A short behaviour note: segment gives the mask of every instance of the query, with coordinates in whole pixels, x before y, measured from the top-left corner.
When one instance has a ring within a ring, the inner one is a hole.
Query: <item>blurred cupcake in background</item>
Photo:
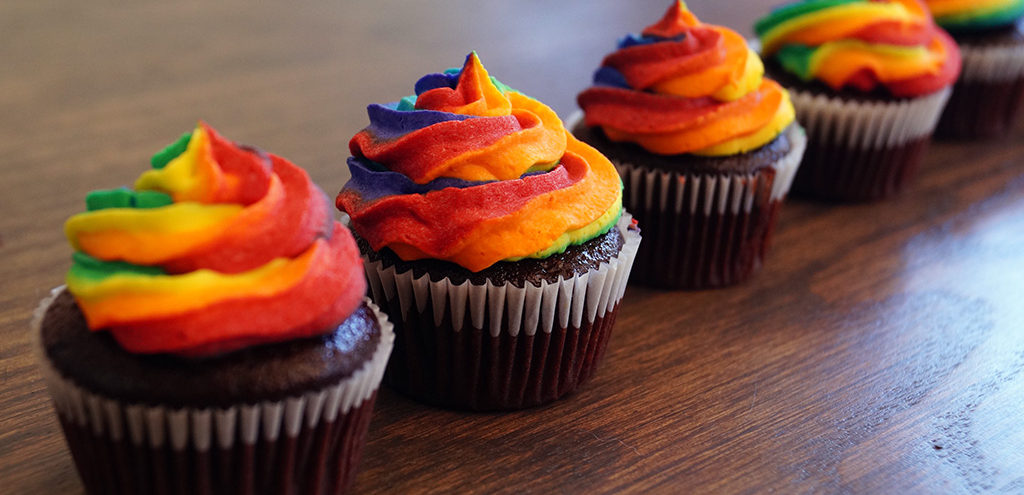
[[[936,136],[944,138],[984,138],[1005,135],[1015,126],[1024,110],[1024,0],[925,0],[938,24],[949,31],[960,47],[963,59],[963,70],[936,130]]]
[[[608,156],[624,179],[624,206],[637,217],[646,234],[631,279],[641,284],[670,289],[700,289],[729,286],[746,280],[762,265],[779,212],[805,148],[804,130],[794,121],[794,111],[788,92],[774,81],[765,78],[762,62],[738,33],[727,28],[701,23],[681,0],[672,4],[662,19],[641,32],[621,38],[615,51],[606,56],[594,76],[593,85],[577,96],[584,115],[571,127],[576,136]]]
[[[794,193],[828,200],[861,201],[890,197],[904,189],[915,173],[960,70],[960,55],[954,40],[934,23],[925,5],[919,0],[810,0],[782,5],[755,24],[768,73],[790,89],[799,121],[808,129],[808,153],[794,183]]]

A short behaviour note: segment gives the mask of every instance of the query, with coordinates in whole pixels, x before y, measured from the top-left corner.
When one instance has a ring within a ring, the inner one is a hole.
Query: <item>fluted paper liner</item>
[[[640,242],[639,232],[629,229],[633,218],[625,211],[616,227],[623,233],[624,243],[617,257],[583,273],[539,284],[525,283],[521,288],[510,282],[476,285],[467,280],[457,284],[447,277],[433,282],[427,272],[416,278],[412,269],[400,272],[393,266],[385,267],[381,261],[363,260],[373,297],[392,315],[399,341],[385,381],[402,391],[425,401],[450,407],[486,410],[520,408],[547,402],[572,391],[592,370],[559,370],[576,375],[552,378],[553,383],[522,383],[526,375],[545,374],[535,367],[548,357],[535,355],[538,351],[522,342],[562,339],[568,333],[588,333],[605,345]],[[472,370],[464,371],[476,377],[489,373],[489,381],[482,378],[478,381],[459,375],[464,363]],[[508,365],[505,371],[490,370],[498,360]],[[601,355],[591,346],[587,358],[596,361]],[[577,364],[583,361],[568,355],[568,348],[565,357]],[[549,351],[562,355],[553,342]],[[409,385],[411,381],[422,383],[420,387]],[[494,383],[493,388],[482,383]]]
[[[640,240],[639,235],[627,229],[633,219],[629,213],[624,212],[617,225],[625,240],[618,256],[594,269],[567,279],[561,277],[555,282],[542,281],[539,287],[529,283],[520,288],[511,283],[474,285],[467,280],[458,285],[447,278],[434,282],[426,272],[416,279],[411,268],[398,274],[394,266],[384,267],[381,261],[370,261],[364,257],[364,264],[374,300],[392,301],[397,295],[400,303],[400,315],[392,315],[393,319],[406,318],[415,305],[416,312],[423,313],[428,304],[432,306],[435,324],[440,326],[443,316],[450,314],[454,329],[462,328],[464,319],[468,318],[473,328],[483,329],[485,315],[490,314],[490,324],[487,329],[493,338],[504,332],[514,337],[521,332],[532,336],[539,330],[549,334],[556,325],[562,329],[568,326],[579,327],[583,321],[592,322],[617,304],[624,294],[626,283]],[[507,324],[502,324],[502,316],[507,317]]]
[[[912,99],[860,101],[790,89],[797,115],[808,131],[808,147],[804,162],[794,182],[794,193],[830,200],[861,201],[880,199],[897,194],[912,180],[952,90],[948,87],[932,94]]]
[[[878,149],[898,146],[922,137],[931,136],[952,89],[947,87],[930,95],[912,99],[887,101],[855,101],[789,88],[797,114],[797,119],[806,128],[812,145],[818,142],[853,150],[860,149]]]
[[[126,440],[135,448],[164,449],[168,446],[175,452],[204,455],[213,448],[222,451],[250,447],[262,442],[275,442],[280,438],[295,440],[301,433],[339,421],[350,413],[358,415],[360,424],[356,461],[365,433],[365,427],[394,342],[393,325],[373,302],[366,300],[381,326],[381,336],[376,350],[363,367],[335,384],[278,401],[266,401],[255,404],[239,404],[225,408],[176,408],[167,406],[129,403],[94,393],[76,384],[72,378],[63,376],[47,358],[41,342],[40,325],[47,309],[59,293],[66,289],[62,286],[52,290],[35,311],[32,323],[32,330],[38,361],[56,410],[65,427],[90,432],[96,442],[108,442],[107,449]],[[98,463],[111,470],[118,469],[113,459],[97,459]],[[270,493],[271,487],[255,486],[256,493]],[[87,478],[97,474],[82,472],[87,488],[93,488]],[[118,479],[124,474],[109,472],[101,475]],[[68,441],[77,462],[74,442],[69,434]],[[195,482],[199,486],[209,481],[196,477]],[[349,479],[336,488],[343,491]],[[331,466],[318,466],[320,471]],[[185,487],[190,492],[195,487]]]
[[[650,189],[655,182],[662,184],[670,177],[674,180],[684,178],[690,178],[701,182],[696,182],[694,192],[705,188],[709,191],[704,196],[703,210],[708,214],[712,211],[724,212],[727,207],[724,202],[730,201],[734,211],[739,211],[740,202],[748,212],[753,190],[742,185],[731,184],[733,178],[742,178],[738,176],[730,176],[730,180],[723,180],[723,174],[700,176],[692,174],[681,174],[674,172],[659,172],[661,177],[641,172]],[[774,166],[776,170],[771,195],[772,201],[784,198],[790,189],[797,170],[800,164],[807,142],[806,132],[799,123],[795,122],[784,131],[791,144],[791,151]],[[696,193],[688,199],[673,196],[676,211],[681,211],[688,204],[692,213],[696,212],[698,207]],[[572,129],[582,121],[584,114],[578,109],[565,119],[565,128]],[[612,160],[622,176],[626,168],[632,174],[642,168],[635,164],[627,164]],[[741,200],[739,195],[733,194],[731,200],[726,200],[728,191],[737,186],[743,189],[749,189],[748,196]],[[658,187],[663,193],[657,197],[662,208],[668,210],[668,188]],[[751,179],[757,174],[746,174],[747,181]],[[648,199],[648,208],[652,207],[649,202],[655,201],[653,197]],[[719,189],[720,194],[715,194],[711,191],[715,188]],[[715,197],[721,204],[715,205]]]
[[[624,204],[636,214],[645,233],[645,240],[634,269],[634,280],[640,284],[673,289],[697,289],[733,285],[747,278],[761,266],[768,247],[780,204],[788,192],[799,167],[807,142],[806,134],[798,124],[787,127],[786,134],[791,146],[790,152],[771,167],[747,174],[690,173],[660,170],[637,164],[613,161],[623,179],[625,189]]]
[[[1024,77],[1024,44],[1004,46],[961,45],[961,53],[963,62],[960,80],[968,82],[1005,82]]]
[[[936,129],[936,136],[942,138],[983,138],[1004,135],[1014,127],[1024,109],[1024,43],[1009,46],[995,45],[961,45],[963,66],[960,78],[954,86],[953,93]]]

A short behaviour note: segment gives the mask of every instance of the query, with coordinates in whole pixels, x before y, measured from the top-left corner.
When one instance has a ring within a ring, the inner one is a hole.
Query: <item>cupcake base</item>
[[[466,321],[456,330],[446,315],[439,326],[435,325],[433,312],[429,307],[426,313],[411,312],[403,322],[397,336],[395,358],[389,367],[384,380],[387,385],[404,394],[431,405],[484,411],[526,408],[551,402],[574,391],[592,376],[605,351],[618,310],[618,305],[592,322],[529,335],[521,334],[513,336],[505,331],[494,337],[487,331],[475,328]]]
[[[935,137],[942,139],[979,139],[1005,136],[1014,128],[1024,110],[1024,78],[1000,82],[960,81],[956,83],[951,97],[935,131]]]
[[[202,494],[225,493],[256,494],[337,494],[346,492],[354,481],[376,396],[375,392],[360,405],[339,416],[333,421],[311,426],[303,425],[296,437],[284,436],[271,440],[262,437],[254,445],[237,444],[226,447],[215,445],[204,451],[194,449],[176,450],[168,444],[158,447],[135,445],[127,439],[95,434],[91,426],[80,424],[64,415],[58,416],[75,464],[87,492],[93,494]]]
[[[387,317],[369,300],[329,336],[263,346],[201,361],[188,362],[169,356],[139,356],[119,351],[108,334],[90,334],[69,293],[58,287],[37,309],[32,325],[39,362],[75,464],[88,494],[177,494],[232,493],[245,495],[289,493],[343,494],[353,482],[377,392],[395,337]],[[366,355],[341,374],[333,374],[332,364],[295,371],[289,378],[307,385],[287,393],[272,382],[280,380],[279,365],[293,355],[316,355],[320,348],[327,357],[337,350],[330,346],[365,322],[371,322],[374,337]],[[180,375],[181,382],[205,377],[209,383],[222,383],[221,403],[205,396],[203,390],[185,390],[176,396],[168,391],[171,383],[159,377]],[[110,368],[135,369],[135,373],[120,380],[105,371],[76,358],[107,354]],[[93,376],[83,377],[60,370],[94,370]],[[324,380],[307,381],[303,375],[313,375],[325,369]],[[134,393],[150,395],[147,399],[132,398]],[[249,401],[235,396],[255,393]]]
[[[845,201],[854,202],[878,200],[896,195],[905,188],[915,175],[922,157],[930,142],[930,137],[921,137],[898,145],[882,148],[843,148],[822,140],[811,140],[808,145],[803,164],[793,183],[793,195],[829,201]]]
[[[912,181],[951,91],[949,87],[932,94],[912,99],[888,99],[883,97],[835,95],[826,94],[816,88],[806,90],[790,89],[798,117],[808,130],[808,150],[793,185],[793,195],[831,201],[856,202],[880,200],[900,193]]]
[[[631,275],[631,282],[658,288],[695,290],[724,287],[740,283],[752,276],[761,266],[768,249],[781,204],[789,189],[804,152],[807,140],[802,128],[794,124],[771,143],[749,153],[727,157],[697,157],[690,155],[662,156],[653,155],[632,144],[610,142],[599,129],[590,129],[580,122],[574,128],[574,134],[604,153],[616,166],[624,183],[623,204],[634,214],[644,229],[645,237]]]
[[[1024,19],[1020,19],[1012,26],[981,31],[953,33],[954,39],[960,44],[963,61],[963,68],[960,78],[954,86],[953,93],[936,130],[936,137],[944,139],[967,139],[992,138],[1005,135],[1015,126],[1024,110]]]
[[[644,219],[645,241],[634,267],[631,281],[650,287],[674,290],[682,289],[693,290],[720,288],[738,284],[748,279],[760,269],[769,247],[781,204],[782,199],[768,200],[764,192],[770,185],[771,177],[759,177],[747,181],[763,200],[752,202],[749,209],[711,214],[700,212],[680,212],[658,208],[642,208],[637,210],[637,216]],[[663,188],[673,195],[706,195],[708,191],[688,193],[677,191],[688,187],[684,182],[672,181],[652,188]],[[655,193],[642,185],[638,190],[640,196]],[[625,183],[632,184],[635,180],[624,179]]]
[[[384,381],[396,390],[422,402],[442,407],[483,411],[520,409],[547,403],[571,393],[592,376],[605,351],[641,236],[626,212],[615,229],[580,246],[570,246],[564,253],[540,260],[529,259],[497,265],[475,274],[457,266],[429,260],[404,262],[388,251],[374,252],[360,240],[373,298],[395,321],[396,337],[395,353],[388,365]]]

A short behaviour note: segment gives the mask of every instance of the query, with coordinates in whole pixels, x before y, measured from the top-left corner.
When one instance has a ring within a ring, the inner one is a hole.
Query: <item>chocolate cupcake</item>
[[[936,130],[936,137],[955,139],[989,138],[1006,135],[1015,125],[1024,109],[1024,0],[925,0],[938,25],[949,31],[960,47],[963,60],[963,69]]]
[[[808,131],[808,150],[793,186],[794,194],[836,201],[863,201],[887,198],[900,192],[912,180],[960,69],[959,51],[951,38],[936,26],[920,0],[853,1],[809,0],[783,5],[755,24],[768,74],[790,89],[798,118]]]
[[[416,94],[397,102],[367,107],[371,125],[351,139],[349,166],[352,177],[337,197],[337,206],[349,215],[364,259],[373,299],[389,314],[396,327],[395,354],[384,377],[387,384],[419,400],[444,407],[481,410],[517,409],[550,402],[575,390],[592,375],[605,350],[640,238],[639,231],[621,207],[622,185],[609,160],[571,136],[553,110],[490,77],[473,52],[461,68],[422,77],[415,85]]]
[[[803,154],[805,139],[802,129],[794,122],[794,111],[787,92],[774,81],[763,79],[763,64],[740,35],[726,28],[702,23],[677,0],[659,22],[646,28],[640,35],[631,34],[621,40],[616,51],[606,57],[594,77],[594,85],[577,96],[584,115],[572,128],[575,136],[598,149],[614,163],[624,181],[624,206],[635,215],[646,233],[633,273],[634,282],[673,289],[700,289],[729,286],[746,280],[762,266],[781,205]]]
[[[347,229],[331,219],[328,199],[300,168],[277,156],[228,142],[203,123],[153,158],[153,169],[143,174],[131,189],[92,192],[87,199],[88,212],[71,217],[64,228],[75,252],[66,287],[57,288],[38,308],[32,324],[42,369],[75,464],[88,493],[343,493],[353,482],[375,397],[395,337],[389,322],[364,296],[366,286],[356,243]]]

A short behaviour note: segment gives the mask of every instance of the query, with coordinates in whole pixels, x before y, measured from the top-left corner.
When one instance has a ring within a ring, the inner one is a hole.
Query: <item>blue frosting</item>
[[[364,201],[371,201],[387,196],[411,194],[424,194],[428,192],[452,187],[459,188],[465,188],[488,183],[486,182],[475,182],[452,178],[439,178],[424,184],[417,184],[403,174],[386,170],[381,170],[371,162],[363,158],[349,157],[348,161],[351,177],[345,188],[356,191]]]
[[[394,139],[411,132],[439,123],[447,121],[460,121],[477,117],[473,116],[427,110],[401,110],[398,101],[384,105],[378,104],[371,104],[367,108],[370,123],[368,130],[379,139],[386,140]]]
[[[609,86],[630,89],[630,87],[626,79],[622,73],[612,67],[602,66],[595,73],[593,77],[593,81],[595,85]]]
[[[403,174],[388,170],[382,166],[364,158],[349,157],[347,161],[351,175],[350,181],[346,184],[344,189],[356,192],[363,201],[370,201],[389,196],[411,194],[422,194],[447,188],[457,188],[462,189],[486,184],[495,181],[470,181],[454,178],[439,178],[424,184],[417,184]],[[526,177],[550,172],[559,167],[555,167],[550,170],[530,171],[521,177]]]
[[[454,69],[454,72],[450,69],[444,73],[429,74],[422,77],[417,81],[414,87],[415,94],[418,95],[430,90],[445,87],[451,89],[455,89],[457,85],[459,77],[461,73],[461,69]]]
[[[640,35],[630,33],[618,41],[618,49],[622,49],[634,46],[651,44],[659,42],[672,41],[683,41],[687,35],[683,34],[670,38],[666,38],[658,36]]]

